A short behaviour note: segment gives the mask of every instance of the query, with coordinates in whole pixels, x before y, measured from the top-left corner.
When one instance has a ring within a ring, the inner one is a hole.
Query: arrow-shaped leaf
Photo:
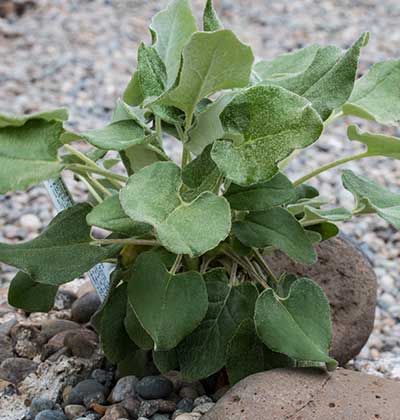
[[[202,276],[197,272],[186,272],[175,275],[168,272],[161,260],[155,253],[149,252],[140,255],[136,260],[128,287],[129,301],[143,327],[154,341],[155,350],[164,351],[172,349],[198,326],[206,314],[208,305],[207,292]]]
[[[329,303],[323,291],[318,285],[308,278],[302,278],[292,284],[288,297],[284,299],[280,298],[272,289],[265,290],[258,298],[255,311],[255,323],[258,335],[261,339],[271,350],[285,354],[297,360],[326,363],[329,370],[334,369],[337,365],[336,361],[329,357],[328,352],[332,337],[332,330]]]
[[[204,31],[215,31],[223,28],[223,26],[213,6],[213,1],[211,0],[207,0],[206,3],[203,14],[203,27]]]
[[[363,178],[356,175],[350,170],[343,171],[342,179],[344,187],[354,195],[356,202],[356,207],[354,212],[361,213],[368,213],[375,212],[385,220],[394,226],[395,228],[400,229],[400,194],[391,192],[390,190],[367,178]]]

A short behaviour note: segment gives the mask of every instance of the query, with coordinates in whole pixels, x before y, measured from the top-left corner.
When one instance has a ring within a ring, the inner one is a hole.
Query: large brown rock
[[[284,253],[278,252],[266,258],[269,264],[275,273],[280,274],[285,271],[300,276],[308,276],[317,282],[323,289],[327,296],[330,303],[333,326],[333,340],[330,353],[342,366],[358,354],[368,339],[373,327],[376,303],[377,285],[376,277],[372,266],[360,250],[345,237],[340,236],[323,242],[317,246],[318,260],[313,266],[305,266],[293,262]]]
[[[330,374],[321,371],[310,369],[277,369],[270,371],[251,375],[234,386],[202,419],[207,420],[280,420],[284,419],[297,420],[370,420],[374,419],[389,420],[398,420],[400,411],[400,383],[348,370],[339,369]]]

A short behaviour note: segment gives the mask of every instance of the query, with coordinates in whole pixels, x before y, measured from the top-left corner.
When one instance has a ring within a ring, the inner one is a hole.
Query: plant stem
[[[273,280],[276,284],[279,282],[277,278],[263,257],[258,250],[259,249],[253,248],[254,256],[255,254],[256,259],[260,265],[267,273]]]
[[[367,152],[363,152],[363,153],[346,157],[326,165],[319,168],[315,170],[294,182],[293,185],[296,186],[300,185],[305,182],[314,177],[328,170],[348,162],[371,156]]]
[[[112,195],[112,193],[106,188],[96,179],[88,174],[87,177],[89,182],[106,196],[109,197],[113,196]]]
[[[170,272],[173,276],[179,269],[181,264],[182,258],[182,254],[178,254],[172,267],[171,268]]]
[[[71,165],[66,165],[66,168],[71,170],[75,172],[91,172],[96,173],[102,175],[107,178],[111,181],[112,179],[124,182],[127,182],[128,178],[125,176],[117,174],[116,173],[105,170],[99,167],[94,167],[78,164],[69,164]]]
[[[328,126],[330,124],[337,119],[343,116],[343,111],[340,111],[336,113],[333,112],[324,123],[324,127]]]
[[[155,246],[160,244],[155,240],[137,239],[131,238],[127,238],[125,239],[101,239],[95,240],[91,242],[91,245],[106,245],[119,244],[134,245],[151,246]]]
[[[83,175],[77,174],[76,175],[80,180],[85,185],[88,190],[99,204],[103,202],[103,200],[101,197],[90,183]]]
[[[87,157],[87,156],[71,146],[67,144],[64,144],[64,148],[68,150],[69,152],[77,157],[88,165],[94,168],[97,168],[98,166],[95,161],[94,161]]]
[[[159,141],[160,147],[162,144],[162,139],[163,141],[162,132],[162,126],[160,117],[156,116],[155,119],[155,125],[157,136],[157,137]]]
[[[238,264],[235,262],[233,262],[232,267],[230,274],[230,283],[232,286],[236,278]]]

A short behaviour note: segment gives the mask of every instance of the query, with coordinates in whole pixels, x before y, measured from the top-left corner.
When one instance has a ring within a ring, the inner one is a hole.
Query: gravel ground
[[[0,19],[0,111],[15,112],[33,112],[43,108],[66,106],[71,110],[71,127],[81,130],[100,127],[108,120],[116,100],[126,84],[135,66],[136,49],[141,39],[149,40],[147,28],[151,16],[165,5],[167,1],[123,0],[35,0],[22,16]],[[234,29],[242,40],[251,43],[257,56],[267,58],[316,42],[324,44],[331,43],[347,48],[364,29],[372,32],[372,40],[362,55],[361,72],[373,62],[396,56],[400,39],[399,21],[400,7],[398,0],[290,0],[272,1],[221,0],[216,3],[226,27]],[[400,234],[377,218],[366,217],[343,226],[344,231],[359,241],[372,260],[380,283],[376,323],[373,335],[355,363],[355,367],[376,374],[400,378],[400,270],[398,262]],[[0,197],[0,241],[14,242],[34,238],[48,222],[54,213],[44,188],[40,186],[32,188],[26,193],[17,193]],[[344,124],[335,123],[316,147],[303,152],[289,168],[289,173],[295,178],[338,157],[355,152],[356,146],[346,141]],[[372,177],[395,190],[399,190],[400,166],[398,162],[374,158],[363,162],[348,164],[349,168]],[[340,171],[332,171],[320,176],[314,183],[323,189],[325,195],[343,205],[349,205],[349,196],[339,184]],[[11,269],[0,264],[0,284],[6,285],[14,273]],[[85,196],[85,191],[67,177],[68,185],[79,200]],[[201,12],[203,1],[194,0],[196,11]],[[170,145],[170,151],[176,155],[177,149]]]

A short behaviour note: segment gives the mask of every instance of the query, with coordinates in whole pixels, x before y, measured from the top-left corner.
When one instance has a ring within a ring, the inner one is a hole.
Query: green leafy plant
[[[292,182],[284,173],[285,164],[300,150],[315,144],[330,123],[346,115],[372,120],[384,125],[396,125],[400,119],[400,60],[376,63],[364,76],[356,80],[359,57],[369,38],[365,33],[346,51],[333,46],[313,45],[271,60],[254,63],[253,52],[229,30],[223,28],[210,0],[205,4],[203,31],[199,31],[187,0],[176,0],[154,17],[150,27],[153,43],[139,45],[137,69],[117,105],[110,123],[101,129],[76,134],[63,127],[69,116],[64,109],[23,116],[0,115],[0,193],[19,190],[60,175],[64,171],[72,171],[90,192],[89,202],[77,204],[59,214],[38,238],[21,244],[0,244],[0,261],[20,269],[9,288],[9,303],[27,311],[49,311],[58,287],[82,275],[102,260],[116,263],[107,297],[92,321],[100,335],[103,350],[122,372],[144,373],[150,356],[161,372],[179,368],[187,378],[205,378],[225,368],[232,383],[252,373],[273,367],[323,365],[332,370],[338,364],[328,355],[332,337],[329,304],[321,288],[310,278],[296,278],[289,273],[273,273],[263,256],[280,249],[296,262],[312,265],[316,260],[315,244],[339,233],[335,223],[349,220],[354,215],[376,213],[395,227],[400,229],[400,195],[348,170],[343,172],[343,186],[355,196],[354,209],[335,208],[306,182],[324,171],[350,161],[377,155],[400,159],[400,138],[361,131],[355,124],[348,127],[348,138],[366,145],[365,152],[334,161]],[[183,151],[180,166],[170,159],[162,146],[167,136],[180,143]],[[93,226],[109,231],[107,237],[94,239],[91,231]],[[85,154],[71,145],[76,140],[92,146]],[[121,160],[126,174],[113,170]]]

